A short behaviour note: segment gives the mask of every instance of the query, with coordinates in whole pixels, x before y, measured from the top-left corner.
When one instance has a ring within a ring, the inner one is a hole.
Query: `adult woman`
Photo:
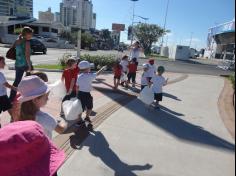
[[[24,27],[21,34],[15,43],[16,54],[15,69],[15,80],[13,84],[13,86],[18,87],[19,84],[25,72],[30,72],[32,69],[32,64],[30,59],[31,51],[30,41],[33,35],[33,30],[29,27]],[[12,90],[10,94],[10,101],[12,102],[14,99],[16,95],[16,91]]]
[[[135,42],[133,46],[130,47],[131,52],[130,59],[132,60],[134,58],[139,59],[140,58],[140,54],[144,51],[143,50],[140,45],[140,42],[136,41],[138,42]]]

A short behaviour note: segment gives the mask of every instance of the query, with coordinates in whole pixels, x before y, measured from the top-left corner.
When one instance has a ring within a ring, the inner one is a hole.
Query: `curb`
[[[235,92],[230,81],[226,78],[224,78],[224,87],[220,95],[218,102],[218,107],[220,114],[221,117],[226,127],[230,134],[233,138],[235,141],[235,111],[234,100]]]

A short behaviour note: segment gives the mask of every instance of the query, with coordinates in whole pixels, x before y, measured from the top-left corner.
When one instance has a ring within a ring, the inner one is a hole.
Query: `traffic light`
[[[132,40],[132,34],[133,36],[132,32],[133,34],[133,30],[132,26],[129,26],[128,31],[128,40]]]

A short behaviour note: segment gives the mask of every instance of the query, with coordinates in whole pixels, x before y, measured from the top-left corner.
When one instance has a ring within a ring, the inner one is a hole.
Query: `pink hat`
[[[49,92],[50,90],[50,89],[47,84],[38,77],[36,76],[27,76],[29,77],[25,77],[20,83],[18,87],[18,90],[21,95],[18,99],[18,101],[22,103],[28,101],[32,100],[45,94]]]
[[[27,176],[53,176],[59,168],[63,163],[65,158],[64,152],[60,151],[51,142],[44,133],[41,125],[34,121],[23,121],[10,124],[0,129],[0,171],[1,175],[6,176],[20,176],[18,175]]]

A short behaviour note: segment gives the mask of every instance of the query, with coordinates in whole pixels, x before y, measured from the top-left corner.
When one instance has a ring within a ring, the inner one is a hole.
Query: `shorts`
[[[12,105],[7,95],[3,96],[0,96],[0,115],[3,111],[4,112],[11,109],[12,107]]]
[[[93,98],[89,92],[85,92],[79,91],[77,99],[78,98],[80,100],[82,105],[83,111],[88,110],[92,110],[93,108]]]
[[[114,79],[116,79],[120,80],[121,78],[121,76],[114,76]]]
[[[154,100],[158,101],[162,101],[163,99],[163,93],[155,93],[154,96]]]
[[[69,95],[67,95],[63,98],[62,102],[68,101],[69,100],[73,98],[76,98],[76,91],[71,91],[73,92]]]
[[[132,83],[136,83],[136,73],[128,73],[128,79],[129,83],[132,78]]]

